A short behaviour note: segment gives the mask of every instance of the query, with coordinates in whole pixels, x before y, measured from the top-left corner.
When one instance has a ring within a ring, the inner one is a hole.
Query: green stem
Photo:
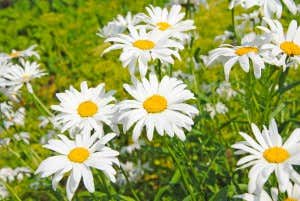
[[[125,171],[122,167],[121,165],[120,167],[119,167],[126,180],[127,184],[128,184],[131,191],[133,195],[137,201],[141,201],[137,194],[132,187],[132,186]]]
[[[34,91],[31,93],[34,99],[41,107],[48,115],[52,117],[53,116],[55,116],[53,114],[45,105],[36,95]]]
[[[6,148],[14,155],[18,158],[20,159],[20,160],[23,164],[24,165],[29,168],[30,168],[31,171],[34,171],[33,167],[32,169],[31,166],[28,164],[27,164],[25,160],[23,160],[21,156],[19,155],[21,154],[19,154],[13,150],[9,147]]]
[[[112,195],[105,179],[102,174],[99,175],[98,173],[97,176],[99,180],[102,184],[104,186],[105,190],[106,191],[108,195],[110,200],[113,200]]]
[[[235,24],[235,8],[232,8],[231,13],[231,15],[232,27],[235,39],[237,39],[237,36]]]
[[[170,154],[173,160],[176,164],[183,179],[183,180],[185,187],[191,196],[191,198],[193,201],[197,201],[196,200],[194,196],[193,190],[192,190],[190,185],[189,184],[188,180],[185,174],[184,173],[183,169],[174,152],[170,146],[169,147],[169,143],[166,142],[168,151]]]
[[[190,161],[190,160],[186,155],[185,153],[186,147],[184,143],[185,142],[180,142],[179,146],[177,147],[179,147],[179,151],[181,152],[180,154],[182,155],[185,161]],[[190,169],[191,170],[196,181],[199,182],[199,178],[197,176],[197,171],[194,166],[191,166],[193,165],[189,162],[187,162],[187,164]]]
[[[161,64],[160,60],[158,60],[157,65],[155,67],[156,74],[158,77],[160,81],[162,77]]]
[[[173,73],[173,65],[170,65],[169,68],[169,76],[172,77]]]

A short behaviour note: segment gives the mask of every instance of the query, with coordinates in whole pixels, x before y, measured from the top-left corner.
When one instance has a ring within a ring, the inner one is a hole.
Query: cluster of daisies
[[[125,91],[130,95],[131,99],[119,101],[115,99],[113,91],[106,91],[104,82],[95,87],[89,87],[87,82],[82,82],[79,90],[72,86],[64,92],[55,94],[60,103],[51,107],[54,113],[50,120],[61,133],[69,132],[69,137],[60,133],[57,139],[50,139],[43,147],[58,153],[43,161],[35,172],[43,177],[52,176],[53,190],[68,172],[69,174],[66,185],[67,197],[71,201],[82,179],[85,188],[92,194],[95,190],[93,176],[91,168],[95,168],[102,171],[112,182],[116,182],[116,171],[113,166],[121,166],[118,158],[119,152],[110,148],[106,145],[119,134],[121,129],[124,133],[131,131],[133,140],[136,144],[144,132],[148,140],[152,140],[155,133],[172,137],[177,136],[181,141],[186,139],[185,132],[191,130],[194,123],[193,119],[198,113],[198,108],[185,102],[196,98],[184,82],[174,77],[150,71],[150,65],[155,64],[160,68],[159,64],[169,65],[174,63],[175,58],[180,59],[179,51],[183,49],[185,42],[189,37],[187,32],[195,29],[194,22],[186,19],[180,5],[173,5],[170,9],[151,6],[146,8],[148,14],[141,14],[133,15],[129,12],[125,17],[119,16],[100,30],[98,35],[106,38],[105,42],[112,43],[103,53],[118,49],[122,50],[120,57],[123,66],[128,68],[132,78],[132,84],[124,84]],[[136,178],[141,173],[131,173],[130,177]],[[135,76],[140,75],[140,80]]]
[[[292,20],[289,24],[288,28],[286,31],[279,20],[270,18],[270,15],[265,12],[262,16],[262,21],[258,20],[253,20],[256,18],[249,18],[248,20],[257,25],[256,27],[260,32],[259,34],[252,32],[245,34],[242,38],[239,45],[223,44],[219,47],[209,52],[208,56],[205,56],[203,61],[207,66],[211,66],[218,62],[222,63],[224,67],[224,71],[226,80],[229,80],[230,72],[234,65],[237,64],[246,72],[253,71],[256,78],[260,78],[263,70],[268,66],[272,65],[280,68],[284,71],[289,67],[295,67],[299,65],[300,61],[300,28],[296,20]],[[282,8],[281,2],[278,0],[275,1],[269,9],[268,4],[273,1],[250,1],[252,0],[236,1],[232,0],[232,5],[236,5],[240,4],[244,7],[248,7],[257,5],[261,5],[269,11],[274,8],[274,4],[279,6],[281,10]],[[223,42],[234,35],[235,34],[229,31],[216,38]],[[294,8],[295,4],[294,1],[288,0],[290,1],[284,1],[288,6],[290,8]],[[250,69],[252,65],[253,70]]]
[[[297,67],[300,63],[300,27],[295,19],[291,21],[286,31],[281,23],[277,18],[282,17],[283,3],[292,14],[296,14],[298,10],[294,0],[285,0],[281,2],[280,0],[232,0],[229,7],[231,9],[239,5],[246,9],[251,8],[259,8],[251,13],[238,16],[237,21],[244,20],[237,30],[225,31],[223,35],[216,37],[216,40],[224,42],[237,36],[236,31],[242,32],[243,28],[252,28],[253,32],[247,33],[242,37],[239,45],[223,44],[219,47],[209,52],[208,56],[203,56],[203,61],[207,66],[211,66],[217,62],[221,62],[224,67],[225,78],[228,82],[231,68],[237,64],[247,73],[251,70],[257,79],[261,78],[263,69],[272,66],[280,67],[284,71],[290,67]],[[239,169],[251,167],[249,174],[248,193],[235,196],[235,198],[239,198],[248,201],[275,201],[280,200],[280,193],[285,194],[283,200],[288,201],[295,201],[300,200],[300,175],[293,167],[300,165],[300,151],[299,147],[300,139],[300,129],[294,130],[288,139],[284,142],[278,130],[276,122],[273,118],[270,123],[269,127],[264,126],[261,131],[255,124],[251,124],[254,138],[243,132],[240,133],[244,140],[233,145],[232,148],[236,150],[236,155],[244,155],[237,163]],[[269,180],[272,173],[275,173],[278,186],[271,188],[269,192],[264,190],[265,183]],[[259,33],[254,32],[256,27]],[[249,69],[253,66],[253,70]]]
[[[130,12],[124,17],[120,15],[99,30],[97,35],[105,39],[109,46],[102,54],[106,54],[114,50],[121,50],[119,59],[123,67],[129,69],[132,83],[123,85],[130,99],[118,101],[114,96],[114,91],[106,91],[104,82],[91,88],[84,80],[78,90],[72,86],[63,92],[55,94],[60,103],[51,106],[52,112],[47,110],[49,117],[42,117],[42,127],[51,121],[57,132],[49,134],[49,139],[43,139],[43,147],[56,153],[42,161],[35,173],[43,177],[52,177],[52,186],[55,191],[60,181],[67,175],[66,188],[67,198],[71,201],[81,182],[90,193],[95,192],[93,169],[100,170],[112,183],[120,177],[124,184],[124,177],[117,175],[116,167],[127,169],[129,173],[129,180],[134,180],[143,174],[144,164],[134,170],[132,162],[120,163],[118,157],[122,150],[118,151],[110,148],[109,143],[121,133],[132,133],[133,146],[125,148],[125,152],[130,152],[134,149],[140,149],[140,140],[144,134],[149,141],[153,140],[155,133],[162,136],[176,137],[182,141],[186,139],[186,132],[191,131],[194,124],[193,119],[199,114],[198,107],[189,103],[196,98],[179,77],[191,78],[187,75],[176,76],[163,70],[165,66],[172,67],[176,59],[180,59],[180,52],[191,39],[191,31],[195,30],[194,20],[186,19],[181,5],[185,5],[187,12],[191,3],[197,5],[207,3],[201,1],[173,1],[169,9],[151,6],[146,7],[146,12],[134,15]],[[282,67],[283,71],[290,67],[297,66],[300,61],[300,28],[295,20],[291,21],[286,32],[279,20],[272,17],[280,18],[283,6],[280,0],[231,0],[230,9],[240,5],[245,8],[259,7],[259,11],[248,14],[241,15],[238,20],[244,21],[240,27],[247,27],[246,21],[252,21],[260,31],[259,34],[252,32],[245,35],[239,45],[224,44],[202,57],[205,64],[209,66],[217,62],[223,62],[226,81],[215,90],[217,94],[227,100],[237,95],[228,81],[232,67],[238,63],[245,72],[249,72],[252,65],[255,78],[261,78],[262,70],[271,65]],[[247,155],[238,160],[239,169],[250,167],[248,193],[235,196],[248,201],[276,201],[280,192],[286,193],[288,201],[300,200],[300,176],[293,166],[300,165],[300,130],[296,129],[284,143],[278,131],[276,121],[272,119],[269,128],[264,126],[262,132],[255,124],[251,125],[255,139],[245,133],[239,133],[246,140],[232,145],[238,155]],[[20,89],[25,85],[28,91],[37,99],[31,83],[35,78],[41,77],[46,74],[32,58],[40,59],[38,53],[34,50],[35,46],[31,46],[26,50],[0,54],[0,91],[9,98],[11,102],[0,103],[0,115],[3,129],[8,129],[13,125],[24,125],[25,108],[14,109],[13,102],[19,102],[21,95]],[[228,112],[227,106],[220,101],[215,104],[208,104],[204,106],[212,119],[217,114],[224,114]],[[264,190],[264,185],[274,171],[279,185],[271,189],[270,193]],[[236,38],[236,30],[223,32],[225,34],[215,39],[224,43],[228,38]],[[293,14],[297,13],[296,4],[291,0],[282,1]],[[23,141],[29,138],[23,133]]]
[[[18,51],[13,49],[10,53],[0,53],[0,94],[4,94],[6,101],[0,102],[0,135],[5,135],[7,136],[0,139],[0,147],[7,146],[12,142],[16,143],[20,141],[25,144],[29,144],[30,134],[27,132],[19,130],[24,126],[26,112],[24,107],[20,106],[22,90],[21,90],[24,85],[30,93],[33,93],[31,82],[35,79],[45,75],[44,71],[40,68],[38,63],[33,59],[38,59],[40,58],[39,54],[35,51],[36,45],[33,45],[26,49]],[[32,171],[25,167],[18,167],[14,169],[7,167],[3,167],[0,171],[0,180],[9,183],[13,182],[15,178],[19,181],[23,179],[24,176],[30,176]],[[5,199],[9,194],[7,188],[0,182],[0,198]],[[8,130],[13,130],[14,133],[10,135],[6,134]]]

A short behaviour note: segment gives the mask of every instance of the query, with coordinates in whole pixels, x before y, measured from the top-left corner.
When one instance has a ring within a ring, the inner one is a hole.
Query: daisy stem
[[[114,200],[112,197],[112,195],[105,179],[102,174],[99,175],[98,173],[97,176],[99,180],[102,184],[104,186],[105,190],[106,191],[108,195],[110,200]]]
[[[134,197],[137,201],[141,201],[137,194],[133,188],[128,178],[128,176],[122,166],[119,167],[126,180],[127,184],[128,184],[131,191]]]
[[[190,0],[188,0],[186,6],[186,15],[189,19],[191,16],[191,5]]]
[[[173,71],[173,65],[170,65],[169,68],[169,76],[172,77]]]
[[[160,81],[162,77],[161,64],[160,60],[159,59],[156,66],[155,64],[155,69],[156,73],[159,78]]]
[[[0,179],[0,181],[8,190],[15,198],[15,200],[20,201],[22,201],[20,197],[19,197],[11,186],[6,182]]]
[[[193,191],[190,184],[189,183],[187,178],[185,174],[184,173],[183,169],[174,152],[170,146],[168,142],[166,142],[167,147],[168,151],[179,170],[180,173],[183,179],[184,184],[186,189],[189,193],[191,197],[191,200],[196,201],[196,199],[195,199]]]
[[[37,96],[33,90],[32,93],[31,93],[34,99],[41,107],[48,115],[52,117],[53,116],[55,116],[53,114],[45,105]]]
[[[235,40],[236,38],[237,40],[237,36],[235,24],[235,8],[232,8],[231,13],[232,28],[233,30]]]

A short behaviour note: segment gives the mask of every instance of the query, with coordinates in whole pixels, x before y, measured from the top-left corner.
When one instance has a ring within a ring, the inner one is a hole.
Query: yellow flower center
[[[87,160],[90,154],[88,150],[86,148],[82,147],[77,147],[73,149],[72,149],[68,155],[69,160],[73,162],[79,163],[83,163],[86,159]]]
[[[19,57],[20,53],[19,51],[14,51],[9,55],[12,59],[13,58]]]
[[[26,74],[26,73],[22,75],[22,78],[23,82],[29,82],[31,78],[31,75],[30,74]]]
[[[283,201],[299,201],[297,199],[293,198],[288,198]]]
[[[149,113],[159,113],[163,111],[167,108],[167,100],[163,96],[157,95],[153,95],[145,100],[143,104],[144,109]]]
[[[285,53],[290,56],[299,55],[300,55],[300,46],[298,45],[293,42],[287,41],[286,41],[280,44],[280,46],[281,50]]]
[[[91,117],[95,114],[97,113],[98,109],[98,107],[94,102],[90,101],[84,101],[86,102],[82,102],[78,107],[77,110],[78,114],[82,117]]]
[[[273,147],[264,151],[263,156],[269,163],[281,163],[287,160],[290,156],[289,152],[285,149],[281,147]]]
[[[156,24],[158,26],[159,30],[164,31],[171,27],[171,25],[169,23],[165,22],[160,22]]]
[[[144,50],[149,50],[154,48],[155,44],[155,43],[149,40],[138,40],[134,42],[133,45],[134,47]]]
[[[258,53],[259,49],[258,51],[258,48],[254,47],[240,47],[242,48],[238,48],[235,52],[237,55],[242,56],[251,52]]]

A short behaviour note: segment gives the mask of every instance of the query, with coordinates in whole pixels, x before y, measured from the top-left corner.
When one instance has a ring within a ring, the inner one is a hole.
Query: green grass
[[[236,66],[231,75],[231,80],[234,90],[245,91],[229,101],[220,98],[213,89],[209,94],[202,91],[200,86],[203,82],[215,84],[214,90],[224,79],[223,69],[221,65],[210,69],[202,67],[195,72],[197,83],[187,83],[196,94],[200,111],[200,115],[196,120],[195,128],[189,133],[187,141],[183,143],[176,139],[164,140],[156,134],[152,143],[145,140],[146,145],[131,155],[120,155],[121,162],[130,161],[148,163],[151,168],[147,170],[142,178],[132,183],[141,200],[173,201],[192,200],[184,184],[178,165],[182,166],[184,172],[198,200],[202,201],[219,201],[232,200],[233,195],[246,192],[247,186],[247,171],[235,171],[237,157],[233,157],[233,151],[229,146],[241,139],[237,132],[242,131],[250,133],[250,123],[254,122],[261,126],[268,123],[271,117],[275,117],[280,125],[280,129],[285,137],[295,128],[299,126],[299,87],[273,97],[269,89],[274,83],[278,83],[282,71],[269,68],[263,72],[263,76],[260,80],[256,80],[253,75],[244,73]],[[118,59],[119,52],[115,51],[100,57],[101,53],[110,44],[106,44],[96,34],[98,28],[114,18],[118,14],[125,14],[129,11],[135,13],[144,11],[144,7],[150,4],[158,6],[164,5],[165,1],[161,0],[145,0],[141,1],[125,0],[67,0],[29,0],[15,1],[10,7],[0,9],[0,52],[8,52],[12,49],[24,49],[33,44],[38,44],[38,51],[41,56],[41,65],[49,74],[33,84],[38,95],[48,107],[56,102],[55,93],[63,91],[71,85],[78,87],[82,81],[87,80],[91,87],[105,81],[107,90],[116,89],[116,96],[120,101],[127,96],[121,85],[130,81],[128,70],[123,68]],[[213,41],[215,36],[221,34],[227,29],[231,27],[231,12],[227,9],[228,1],[223,0],[215,1],[211,0],[209,11],[202,6],[194,17],[199,37],[194,43],[192,48],[181,53],[183,61],[177,61],[174,68],[191,74],[191,68],[186,59],[200,49],[201,55],[220,45]],[[37,118],[43,111],[34,103],[33,98],[23,90],[24,100],[20,103],[26,108],[27,114],[25,128],[17,127],[17,131],[24,130],[31,133],[31,143],[29,148],[23,143],[14,143],[9,147],[19,155],[19,160],[8,148],[0,148],[0,167],[16,167],[25,165],[35,170],[41,161],[51,153],[41,147],[39,140],[41,136],[45,135],[45,131],[38,128],[38,122]],[[65,179],[57,191],[52,191],[50,178],[44,179],[35,176],[11,184],[12,189],[23,200],[63,200]],[[113,200],[106,195],[105,187],[95,178],[97,192],[93,195],[88,194],[81,186],[76,200]],[[225,115],[218,115],[212,120],[202,107],[207,103],[223,101],[229,107],[229,112]],[[113,194],[126,196],[114,200],[132,200],[133,196],[128,185],[121,186],[112,185],[108,188]],[[113,143],[117,150],[131,142],[131,133],[119,136]],[[300,78],[300,71],[291,69],[286,81],[288,85],[295,82]],[[170,143],[179,164],[172,160],[165,143]],[[11,130],[0,135],[4,137],[13,135],[16,130]],[[284,21],[289,22],[290,16],[286,15]],[[37,189],[32,188],[33,184],[39,185]],[[33,152],[37,153],[39,157],[35,156]],[[13,196],[10,200],[16,200]]]

